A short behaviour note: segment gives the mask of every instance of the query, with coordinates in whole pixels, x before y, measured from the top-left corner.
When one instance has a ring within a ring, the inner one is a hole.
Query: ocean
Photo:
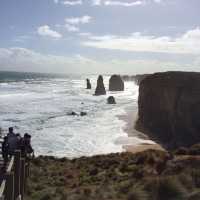
[[[123,146],[128,136],[125,130],[126,122],[118,116],[126,115],[127,109],[131,107],[133,112],[137,112],[138,86],[131,82],[125,82],[125,91],[121,92],[111,92],[107,91],[107,95],[101,96],[93,96],[96,85],[97,75],[58,75],[30,73],[0,72],[0,127],[4,130],[11,126],[15,128],[15,133],[19,133],[22,135],[26,132],[32,135],[32,144],[35,151],[36,155],[51,155],[59,157],[65,156],[71,158],[83,156],[90,156],[100,154],[104,154],[124,151]],[[106,102],[107,97],[112,95],[116,98],[117,105],[108,105]],[[72,116],[68,114],[73,111],[79,113],[82,111],[87,112],[87,116]],[[92,85],[92,90],[86,90],[86,78],[90,78]],[[108,83],[110,76],[104,75],[104,85],[108,91]],[[138,143],[142,140],[136,137],[132,142]],[[119,141],[123,141],[121,144]]]

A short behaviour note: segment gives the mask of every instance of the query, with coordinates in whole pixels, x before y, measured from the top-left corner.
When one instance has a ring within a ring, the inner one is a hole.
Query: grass
[[[177,154],[172,155],[168,153],[156,150],[149,150],[147,151],[135,154],[127,153],[102,155],[90,157],[82,157],[77,159],[69,160],[66,158],[58,158],[41,156],[33,160],[31,164],[31,175],[28,182],[27,200],[113,200],[193,200],[198,199],[200,192],[200,160],[198,155],[186,157]],[[195,146],[195,155],[197,151]]]

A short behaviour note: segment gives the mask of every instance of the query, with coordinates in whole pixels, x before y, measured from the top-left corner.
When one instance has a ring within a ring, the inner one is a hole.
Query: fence
[[[27,181],[27,179],[29,175],[29,162],[26,161],[25,158],[21,157],[21,152],[20,150],[16,150],[14,154],[11,158],[5,172],[2,176],[3,176],[3,179],[1,183],[0,190],[0,200],[24,200],[24,195],[26,191]]]

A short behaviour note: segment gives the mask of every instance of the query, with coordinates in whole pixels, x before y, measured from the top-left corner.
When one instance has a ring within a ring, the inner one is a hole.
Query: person
[[[2,144],[2,156],[4,160],[4,164],[5,166],[8,161],[8,157],[9,147],[8,142],[8,138],[9,137],[5,136]]]
[[[31,145],[31,135],[30,135],[27,133],[25,133],[24,136],[21,141],[21,151],[22,157],[26,157],[25,158],[29,157],[29,155],[32,155],[34,158],[34,151]]]
[[[18,139],[16,135],[13,131],[13,127],[9,127],[9,131],[7,135],[8,139],[8,147],[9,145],[8,152],[9,156],[15,155],[14,154],[14,152],[17,148],[18,143]]]
[[[7,135],[9,137],[7,138],[14,136],[15,134],[13,130],[13,127],[9,127],[9,131]]]

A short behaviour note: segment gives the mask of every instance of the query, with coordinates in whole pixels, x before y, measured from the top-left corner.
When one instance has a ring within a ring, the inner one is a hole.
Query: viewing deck
[[[13,156],[9,159],[8,163],[5,164],[2,156],[2,152],[0,152],[0,200],[24,200],[24,195],[26,191],[27,181],[27,179],[29,175],[29,163],[26,158],[21,157],[21,152],[20,150],[16,150]],[[0,146],[2,145],[3,139],[1,136],[0,141]]]

